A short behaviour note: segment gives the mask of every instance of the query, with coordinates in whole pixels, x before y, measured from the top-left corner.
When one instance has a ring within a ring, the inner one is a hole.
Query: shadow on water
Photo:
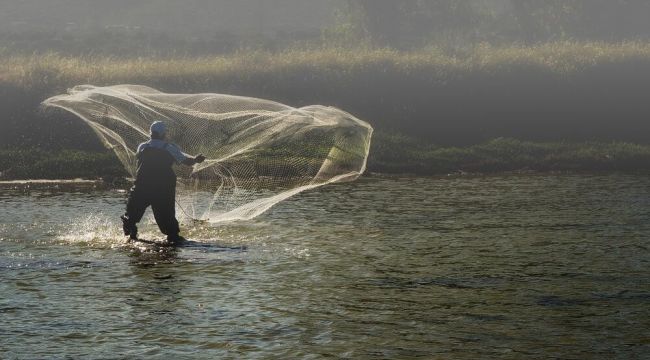
[[[176,245],[169,245],[163,242],[148,240],[140,240],[124,244],[122,248],[128,251],[131,265],[145,267],[150,267],[158,265],[201,260],[205,261],[214,260],[225,260],[219,255],[223,255],[236,257],[247,252],[248,248],[244,245],[238,246],[225,246],[214,243],[204,242],[192,240],[188,240]],[[211,255],[218,255],[212,258]]]

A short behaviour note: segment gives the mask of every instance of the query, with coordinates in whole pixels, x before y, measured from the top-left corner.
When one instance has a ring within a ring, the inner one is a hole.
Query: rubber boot
[[[137,234],[138,230],[136,225],[132,223],[126,215],[125,215],[120,216],[120,217],[123,223],[123,227],[124,235],[129,237],[130,240],[137,240]]]
[[[186,241],[187,240],[178,234],[174,234],[176,235],[168,235],[167,238],[167,242],[171,245],[178,245]]]

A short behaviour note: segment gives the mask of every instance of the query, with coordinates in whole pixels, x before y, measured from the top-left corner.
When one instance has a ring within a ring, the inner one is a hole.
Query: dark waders
[[[157,224],[161,232],[167,236],[169,241],[178,239],[179,225],[175,215],[175,202],[176,176],[172,168],[174,161],[173,157],[164,149],[149,147],[137,155],[138,165],[135,184],[131,189],[129,193],[126,208],[126,214],[122,217],[125,235],[129,235],[131,239],[137,239],[137,224],[142,218],[147,207],[151,206]]]

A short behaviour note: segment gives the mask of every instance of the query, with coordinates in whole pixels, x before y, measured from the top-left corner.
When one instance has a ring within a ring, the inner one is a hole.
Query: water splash
[[[102,213],[92,214],[76,221],[72,221],[61,229],[54,238],[61,243],[68,244],[85,245],[91,247],[103,247],[101,248],[121,246],[125,243],[125,237],[121,230],[121,224],[118,224],[112,217]]]

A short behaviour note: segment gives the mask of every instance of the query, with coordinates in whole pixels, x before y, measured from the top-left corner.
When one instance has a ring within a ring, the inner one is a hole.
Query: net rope
[[[62,94],[45,100],[43,106],[63,109],[76,115],[91,127],[106,147],[113,150],[130,175],[135,178],[136,164],[135,152],[139,144],[149,139],[149,127],[154,120],[166,122],[170,141],[178,145],[185,153],[193,155],[201,153],[207,157],[205,162],[189,167],[175,164],[175,171],[178,177],[177,202],[181,215],[194,220],[216,222],[251,219],[261,214],[277,203],[303,191],[331,183],[356,180],[365,170],[373,128],[369,124],[337,108],[317,105],[295,108],[268,100],[220,94],[167,94],[146,86],[134,85],[121,85],[102,87],[79,85]]]

